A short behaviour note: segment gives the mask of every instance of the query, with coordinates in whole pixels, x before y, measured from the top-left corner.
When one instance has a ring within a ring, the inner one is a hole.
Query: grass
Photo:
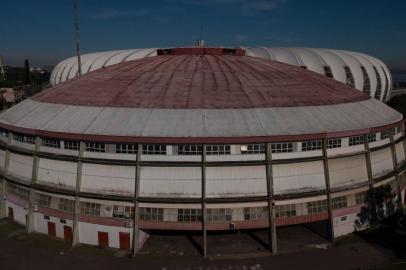
[[[92,246],[88,245],[80,244],[73,249],[73,251],[82,253],[87,254],[97,255],[108,256],[113,256],[117,251],[118,250],[108,249],[104,249],[97,246]]]
[[[19,239],[21,240],[29,242],[31,244],[36,246],[54,250],[59,251],[69,250],[71,247],[71,243],[67,241],[61,239],[55,238],[50,238],[49,236],[41,234],[35,233],[31,233],[24,239]]]
[[[351,235],[344,236],[339,238],[335,240],[334,245],[335,246],[339,247],[342,246],[350,245],[356,243],[362,242],[364,241],[359,235],[355,234],[349,234]]]
[[[19,241],[25,242],[30,245],[53,250],[60,252],[69,250],[87,254],[91,254],[109,256],[113,256],[117,250],[108,249],[104,249],[96,246],[84,245],[80,245],[76,247],[72,248],[70,242],[65,240],[38,233],[34,233],[26,234],[25,232],[12,237]],[[25,227],[22,226],[4,218],[0,224],[0,236],[5,237],[9,237],[10,234],[18,230],[25,230]]]
[[[35,246],[42,247],[59,251],[66,250],[70,248],[70,243],[61,239],[54,238],[50,238],[49,236],[37,233],[26,234],[24,231],[24,233],[11,237],[19,241],[23,241]],[[5,223],[0,224],[0,235],[4,237],[9,237],[10,234],[18,230],[25,230],[25,227],[22,226],[10,221],[2,221]]]
[[[17,230],[18,229],[23,229],[25,228],[21,226],[9,221],[3,222],[5,223],[0,224],[0,235],[5,236],[7,237],[9,234]],[[4,220],[5,219],[1,220],[4,221]]]
[[[365,269],[366,270],[405,270],[406,268],[406,262],[397,262],[383,266],[370,267]]]

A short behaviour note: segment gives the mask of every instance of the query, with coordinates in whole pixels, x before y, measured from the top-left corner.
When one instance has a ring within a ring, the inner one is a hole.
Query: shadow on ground
[[[218,270],[223,269],[234,270],[291,269],[396,269],[406,269],[406,265],[387,250],[377,245],[369,243],[355,235],[342,239],[335,245],[326,249],[300,248],[295,252],[285,253],[272,257],[267,250],[267,236],[264,232],[258,231],[251,233],[229,234],[222,235],[216,234],[210,234],[208,242],[211,247],[212,259],[203,260],[199,249],[201,237],[197,235],[185,236],[178,238],[166,235],[153,235],[150,242],[147,241],[143,249],[136,258],[117,258],[118,251],[87,246],[71,248],[69,243],[65,241],[38,234],[25,235],[24,228],[7,221],[1,220],[0,225],[0,261],[1,269],[13,270],[22,269],[55,269],[68,270],[95,269],[99,270],[108,269],[154,269],[167,270],[174,269],[178,270],[185,269],[192,270],[205,269]],[[290,248],[292,239],[296,240],[302,234],[301,230],[291,229],[286,230],[286,247]],[[225,247],[227,243],[240,251],[235,257],[229,258]],[[256,251],[263,254],[263,256],[253,257],[246,257],[242,255],[247,251]],[[151,251],[158,250],[159,245],[162,249],[161,253]],[[285,240],[281,239],[281,246]],[[142,254],[149,249],[149,253]],[[186,247],[185,251],[180,249]]]

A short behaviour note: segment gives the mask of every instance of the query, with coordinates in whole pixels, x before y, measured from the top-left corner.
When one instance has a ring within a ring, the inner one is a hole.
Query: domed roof
[[[368,96],[341,83],[318,74],[295,66],[273,61],[250,57],[231,55],[188,54],[184,55],[164,55],[125,62],[95,71],[57,85],[32,98],[37,101],[70,105],[141,108],[173,108],[194,109],[203,108],[210,109],[284,107],[326,105],[354,102],[368,99]]]
[[[349,80],[349,76],[354,78],[352,86],[356,89],[384,102],[390,100],[392,80],[390,72],[387,66],[380,60],[372,56],[357,52],[331,49],[313,48],[275,47],[247,47],[245,55],[248,56],[266,59],[285,63],[301,67],[331,78],[346,84]],[[159,50],[155,48],[147,49],[134,49],[107,51],[90,53],[81,55],[81,70],[83,74],[123,62],[132,61],[140,58],[157,56]],[[55,85],[78,76],[78,65],[77,56],[66,59],[57,64],[53,70],[50,79],[51,85]]]
[[[157,56],[126,62],[101,69],[62,83],[18,104],[0,115],[0,127],[18,132],[48,137],[93,141],[182,144],[187,143],[245,143],[302,140],[350,136],[380,131],[403,121],[402,115],[384,104],[344,84],[298,67],[268,60],[243,56],[240,50],[198,48],[160,50]]]

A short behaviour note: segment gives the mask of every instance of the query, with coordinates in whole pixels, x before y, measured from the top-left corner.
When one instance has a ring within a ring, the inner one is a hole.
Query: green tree
[[[394,199],[395,195],[393,193],[390,185],[385,185],[372,189],[374,190],[368,190],[366,196],[364,204],[361,209],[360,213],[358,214],[358,218],[355,222],[355,228],[361,228],[363,224],[376,225],[381,222],[387,217],[395,213],[396,209]]]

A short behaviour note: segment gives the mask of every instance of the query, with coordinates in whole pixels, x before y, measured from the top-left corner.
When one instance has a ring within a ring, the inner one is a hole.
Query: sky
[[[273,46],[331,48],[358,51],[380,58],[394,71],[406,71],[406,0],[221,0],[78,0],[81,32],[81,53],[109,50],[154,47],[185,46],[194,45],[195,41],[201,37],[205,40],[207,46]],[[74,27],[72,0],[0,0],[0,52],[6,65],[22,66],[25,58],[34,66],[54,65],[60,61],[75,54]]]

